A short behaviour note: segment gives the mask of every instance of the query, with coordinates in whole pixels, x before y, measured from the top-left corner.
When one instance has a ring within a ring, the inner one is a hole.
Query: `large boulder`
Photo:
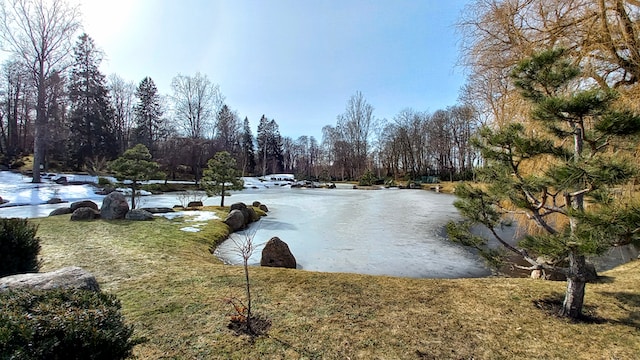
[[[247,208],[246,204],[245,204],[241,202],[236,202],[238,203],[233,203],[230,207],[230,211],[237,210],[242,210]]]
[[[203,202],[201,201],[190,201],[187,206],[188,208],[199,207],[203,207]]]
[[[287,244],[277,237],[272,237],[266,244],[262,252],[261,263],[260,261],[261,266],[269,267],[296,268],[297,263]]]
[[[264,204],[260,204],[259,207],[260,210],[266,213],[269,212],[268,207]]]
[[[66,208],[59,208],[54,210],[50,212],[49,216],[54,216],[68,214],[72,213],[71,209],[68,207],[64,207]]]
[[[129,205],[124,195],[119,192],[112,192],[105,197],[102,204],[101,211],[100,210],[102,219],[108,220],[125,219],[126,214],[129,210]]]
[[[100,218],[100,213],[96,210],[93,209],[89,207],[83,207],[76,209],[72,214],[70,220],[73,221],[83,221],[92,220],[98,218]]]
[[[79,267],[67,267],[55,271],[44,273],[31,273],[14,275],[0,278],[0,291],[4,291],[12,289],[27,288],[41,290],[47,290],[59,288],[66,289],[81,289],[95,291],[100,291],[99,285],[95,277],[87,271]]]
[[[245,217],[242,212],[242,211],[235,209],[236,210],[231,210],[225,219],[224,222],[226,224],[230,227],[233,232],[240,230],[245,228]]]
[[[72,212],[79,208],[86,207],[91,208],[97,211],[99,210],[99,208],[97,204],[90,200],[83,200],[81,201],[73,202],[70,206],[71,213]]]
[[[244,226],[246,226],[251,223],[258,220],[260,218],[259,217],[253,208],[254,207],[249,207],[245,204],[241,202],[237,202],[239,203],[235,203],[230,206],[230,211],[238,210],[241,211],[244,217]]]
[[[146,221],[153,220],[154,218],[153,214],[150,212],[143,209],[135,209],[128,211],[125,216],[125,219],[129,220],[138,221]]]

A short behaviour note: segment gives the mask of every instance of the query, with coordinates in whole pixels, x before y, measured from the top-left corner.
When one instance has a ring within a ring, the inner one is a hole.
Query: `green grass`
[[[243,298],[243,268],[224,265],[210,254],[210,246],[226,235],[227,227],[219,221],[210,221],[199,234],[179,231],[186,223],[159,218],[151,222],[112,221],[71,222],[68,215],[32,220],[38,224],[42,247],[43,272],[70,265],[81,266],[94,273],[104,291],[116,294],[121,301],[126,319],[135,326],[135,334],[148,339],[133,352],[140,359],[532,359],[634,359],[640,354],[640,261],[632,262],[605,273],[607,281],[587,286],[586,313],[599,320],[593,323],[574,323],[552,316],[534,304],[537,300],[562,296],[565,283],[525,279],[498,278],[444,280],[440,279],[410,279],[350,274],[319,273],[297,270],[252,267],[250,271],[254,298],[254,311],[273,323],[267,334],[252,341],[248,337],[235,335],[227,326],[232,309],[224,300],[230,297]]]

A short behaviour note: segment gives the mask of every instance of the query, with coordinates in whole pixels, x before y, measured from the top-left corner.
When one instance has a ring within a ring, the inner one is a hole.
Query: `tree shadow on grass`
[[[624,324],[635,328],[640,330],[640,311],[637,310],[640,309],[640,293],[622,292],[599,292],[599,294],[607,296],[612,297],[617,300],[617,306],[621,309],[625,311],[629,314],[627,318],[620,319],[615,321],[617,323]]]
[[[532,301],[535,307],[543,311],[549,315],[561,318],[565,318],[560,315],[563,306],[564,294],[559,292],[555,292],[550,295],[541,299],[536,299]],[[595,324],[601,324],[610,321],[596,315],[597,306],[587,304],[583,304],[582,315],[576,319],[572,319],[566,318],[567,320],[580,323]]]
[[[599,294],[615,298],[618,302],[617,306],[623,310],[629,313],[627,318],[619,319],[607,319],[596,315],[598,306],[586,304],[583,307],[583,313],[581,317],[577,319],[567,319],[572,321],[590,324],[601,324],[606,323],[627,325],[640,330],[640,311],[636,310],[640,308],[640,294],[627,292],[599,292]],[[563,304],[564,294],[556,292],[544,298],[533,300],[533,305],[550,315],[558,317]]]

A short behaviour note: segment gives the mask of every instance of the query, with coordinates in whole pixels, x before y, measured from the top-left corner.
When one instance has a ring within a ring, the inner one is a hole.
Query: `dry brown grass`
[[[236,335],[227,327],[232,310],[223,299],[243,296],[243,270],[239,267],[223,265],[209,253],[209,245],[226,229],[217,221],[210,221],[202,233],[186,233],[179,230],[183,223],[161,219],[149,223],[95,221],[86,223],[70,222],[67,215],[54,218],[38,219],[45,271],[68,265],[83,266],[95,274],[104,290],[116,294],[122,302],[126,319],[135,326],[137,336],[144,336],[148,341],[136,347],[135,355],[142,359],[509,359],[634,359],[640,352],[640,261],[633,262],[605,273],[607,281],[588,285],[586,300],[588,314],[600,320],[594,323],[574,323],[555,317],[535,306],[534,301],[557,296],[564,292],[564,283],[525,279],[492,278],[447,280],[437,279],[410,279],[350,274],[319,273],[298,270],[251,267],[250,271],[254,300],[254,311],[272,321],[268,335],[253,339]]]

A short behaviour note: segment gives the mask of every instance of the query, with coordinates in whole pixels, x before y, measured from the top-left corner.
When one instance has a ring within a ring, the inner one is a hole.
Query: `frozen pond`
[[[282,188],[264,191],[248,189],[231,197],[230,202],[242,201],[248,204],[257,200],[267,205],[270,210],[267,217],[252,226],[257,227],[254,243],[262,245],[272,237],[277,236],[288,244],[300,267],[307,270],[334,272],[345,272],[406,277],[452,278],[485,276],[491,273],[475,255],[445,239],[444,228],[448,220],[460,218],[452,204],[454,196],[417,190],[296,189]],[[228,240],[218,248],[217,255],[229,262],[236,264],[241,263],[233,242]],[[259,245],[249,263],[259,263],[261,252]]]
[[[253,225],[258,228],[253,242],[259,245],[250,261],[253,265],[259,263],[262,245],[272,237],[277,236],[288,244],[301,269],[314,271],[342,272],[409,277],[449,278],[486,276],[491,273],[475,255],[445,239],[444,227],[448,220],[460,218],[452,204],[455,198],[449,195],[416,190],[353,190],[349,188],[327,189],[293,189],[289,187],[273,186],[269,188],[246,189],[225,199],[225,203],[260,201],[269,207],[269,215]],[[0,171],[0,196],[14,204],[33,204],[29,205],[0,208],[0,217],[46,217],[50,211],[64,205],[42,205],[53,196],[70,202],[89,198],[100,205],[103,197],[93,193],[93,187],[85,185],[30,184],[28,179],[15,174]],[[141,206],[172,206],[179,203],[175,194],[142,197]],[[218,248],[217,255],[229,263],[237,264],[241,262],[231,241],[227,241]],[[207,198],[205,205],[219,205],[219,198]]]

